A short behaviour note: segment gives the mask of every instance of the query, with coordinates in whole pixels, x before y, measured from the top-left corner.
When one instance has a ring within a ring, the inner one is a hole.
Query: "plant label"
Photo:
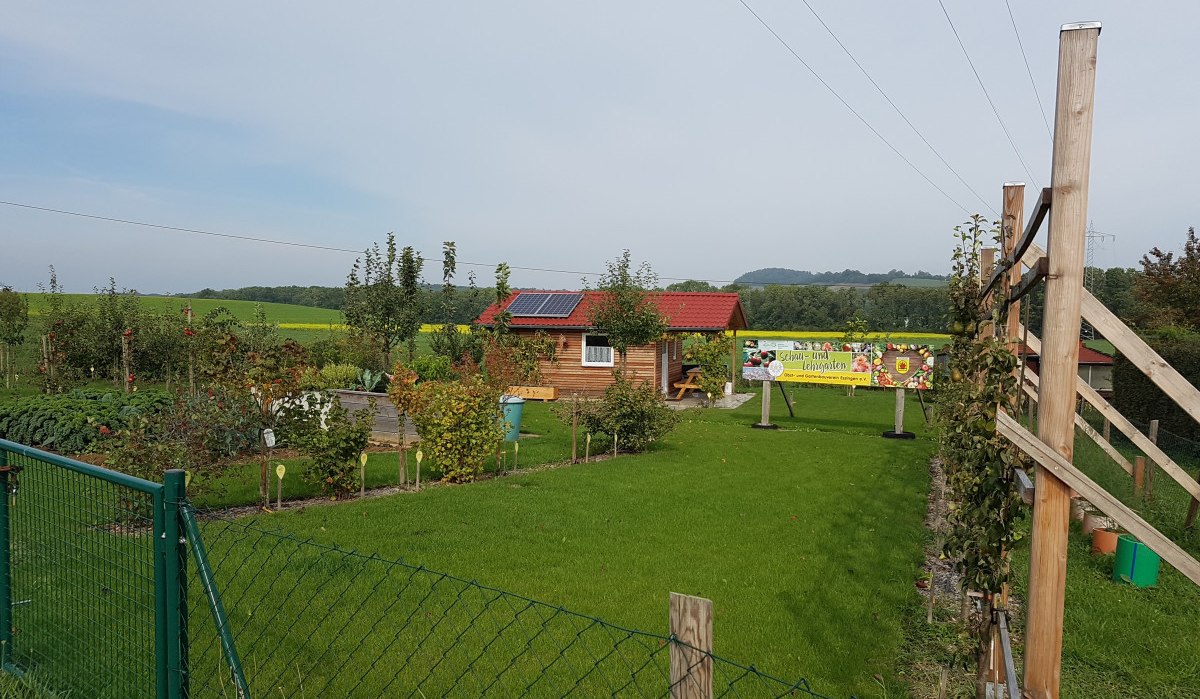
[[[365,467],[368,459],[366,452],[362,452],[360,455],[359,460],[361,466]]]
[[[419,449],[418,449],[415,454],[415,458],[418,464],[420,464],[423,460],[423,452]]]
[[[276,466],[275,472],[279,480],[281,480],[285,477],[286,468],[284,464],[281,463]]]
[[[276,439],[273,430],[268,428],[263,430],[262,435],[263,441],[267,448],[273,448],[276,443]]]

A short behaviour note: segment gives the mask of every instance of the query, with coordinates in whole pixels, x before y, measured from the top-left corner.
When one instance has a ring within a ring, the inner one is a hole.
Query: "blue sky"
[[[937,160],[873,89],[802,3],[746,0],[879,131],[955,200],[953,204],[923,181],[835,100],[736,0],[582,3],[512,1],[507,3],[212,3],[191,7],[137,3],[26,3],[7,7],[0,35],[0,200],[105,216],[353,249],[381,240],[390,231],[435,259],[442,240],[457,240],[462,260],[594,272],[627,247],[665,277],[728,279],[753,268],[948,270],[951,228],[971,211],[991,212]],[[1196,116],[1200,103],[1191,30],[1200,18],[1197,5],[1010,0],[1042,102],[1053,110],[1058,27],[1066,21],[1102,20],[1090,215],[1099,230],[1118,235],[1096,254],[1101,265],[1133,265],[1149,246],[1178,247],[1195,219]],[[340,284],[354,256],[144,229],[0,205],[0,283],[33,290],[52,263],[69,290],[85,291],[108,280],[151,293],[262,284]],[[809,2],[966,182],[997,209],[1004,180],[1028,180],[974,79],[938,4]],[[1048,181],[1050,146],[1004,3],[947,0],[946,7],[1039,185]],[[516,272],[514,282],[525,286],[576,287],[580,275]]]

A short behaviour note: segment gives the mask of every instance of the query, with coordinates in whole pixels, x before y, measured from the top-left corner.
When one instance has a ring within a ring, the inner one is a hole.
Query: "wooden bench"
[[[681,400],[688,391],[696,391],[702,389],[698,383],[701,373],[700,368],[694,368],[689,370],[683,382],[677,382],[673,384],[673,387],[680,390],[673,400]]]

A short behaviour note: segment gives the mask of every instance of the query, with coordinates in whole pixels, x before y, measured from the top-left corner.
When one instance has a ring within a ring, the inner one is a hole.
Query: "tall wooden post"
[[[670,681],[670,698],[675,699],[713,699],[713,671],[711,654],[713,646],[713,609],[711,600],[670,592],[669,615],[669,625],[672,641],[669,649]]]
[[[983,247],[981,251],[981,287],[989,282],[995,270],[997,259],[997,249],[993,247]],[[988,313],[987,319],[981,322],[980,337],[995,337],[995,326],[992,320],[992,310],[994,306],[995,290],[983,299],[984,306]]]
[[[1048,244],[1049,274],[1047,278],[1040,374],[1038,437],[1068,460],[1073,457],[1074,415],[1085,254],[1085,242],[1099,23],[1064,24],[1061,30],[1051,185],[1053,192]],[[1057,699],[1059,695],[1071,489],[1040,465],[1037,469],[1033,519],[1025,660],[1025,689],[1033,699]]]
[[[1018,238],[1022,232],[1024,221],[1024,194],[1025,184],[1020,182],[1006,182],[1003,187],[1002,237],[1005,258],[1011,257]],[[1009,305],[1005,334],[1011,348],[1016,349],[1020,333],[1020,316],[1021,304],[1019,300]],[[1021,266],[1019,261],[1014,261],[1009,272],[1008,286],[1010,290],[1019,284],[1021,277]]]
[[[1145,496],[1147,500],[1153,499],[1153,486],[1155,474],[1155,466],[1153,460],[1148,463],[1145,479]],[[1150,442],[1157,446],[1158,435],[1159,431],[1159,419],[1150,420],[1149,426],[1148,437]]]

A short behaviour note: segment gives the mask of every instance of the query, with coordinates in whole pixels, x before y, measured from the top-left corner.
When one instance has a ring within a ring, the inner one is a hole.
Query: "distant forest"
[[[896,270],[883,274],[867,274],[856,271],[814,273],[791,270],[759,270],[741,277],[776,271],[809,276],[810,282],[769,283],[759,288],[759,282],[732,284],[718,288],[704,281],[691,280],[666,286],[667,291],[721,291],[738,292],[752,328],[767,330],[842,330],[848,321],[857,317],[866,320],[871,331],[891,332],[944,332],[949,301],[944,278],[920,272],[910,276]],[[294,304],[341,310],[344,302],[344,287],[285,286],[281,287],[249,287],[219,291],[211,289],[182,295],[194,298],[237,300]],[[489,305],[494,293],[491,288],[456,287],[453,318],[445,318],[439,288],[430,286],[424,305],[423,322],[469,324]],[[1090,275],[1092,292],[1116,314],[1124,318],[1134,310],[1133,279],[1142,272],[1132,269],[1094,269]],[[1040,289],[1029,297],[1031,332],[1040,332],[1042,299]],[[845,284],[850,288],[830,288]]]
[[[900,270],[894,270],[884,273],[865,273],[858,270],[848,269],[838,272],[831,271],[821,272],[783,268],[764,268],[745,273],[735,279],[735,283],[749,285],[790,284],[835,285],[870,285],[888,282],[901,283],[907,279],[947,281],[948,275],[938,275],[919,270],[912,275]]]

